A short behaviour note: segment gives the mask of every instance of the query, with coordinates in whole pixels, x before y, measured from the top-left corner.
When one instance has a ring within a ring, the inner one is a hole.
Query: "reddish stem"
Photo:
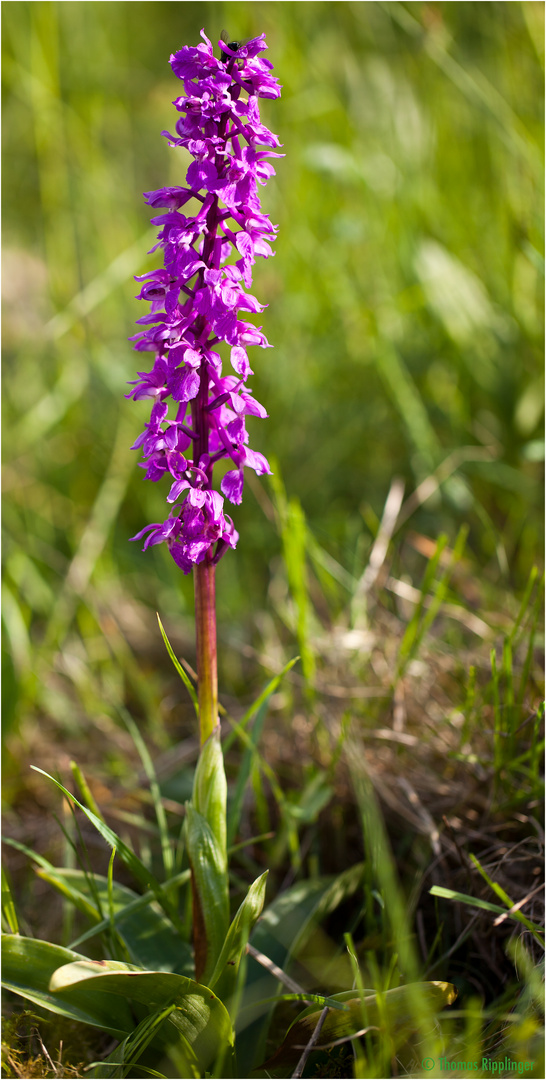
[[[194,569],[197,665],[200,730],[200,740],[202,746],[219,725],[218,714],[217,661],[215,590],[215,565],[206,559]]]
[[[203,562],[194,567],[197,665],[200,730],[201,746],[219,726],[218,713],[217,658],[215,589],[215,565],[212,559],[212,544]],[[207,413],[209,403],[209,370],[207,361],[203,355],[200,370],[200,385],[198,395],[192,402],[192,416],[195,435],[193,447],[193,463],[198,467],[202,457],[208,453],[210,423]],[[207,230],[203,246],[202,259],[207,267],[218,269],[221,251],[214,252],[218,225],[224,214],[219,208],[217,195],[212,201],[207,213]],[[206,320],[203,316],[195,322],[196,341],[205,336]],[[209,462],[207,469],[207,488],[211,489],[213,463]],[[225,139],[227,123],[227,115],[221,122],[219,132]],[[222,157],[218,155],[216,162],[219,173],[224,166]],[[204,270],[200,269],[198,281],[201,287],[204,280]]]

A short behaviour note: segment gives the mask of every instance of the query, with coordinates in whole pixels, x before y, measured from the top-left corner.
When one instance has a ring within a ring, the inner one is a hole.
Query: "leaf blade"
[[[219,1054],[233,1045],[233,1032],[229,1016],[222,1002],[209,987],[172,972],[142,971],[118,961],[94,961],[84,960],[67,964],[55,971],[49,984],[53,993],[90,987],[102,991],[109,1001],[121,998],[136,1001],[153,1010],[163,1009],[172,1005],[176,1006],[176,1026],[192,1048],[198,1059],[202,1070],[206,1070]]]
[[[102,994],[84,993],[54,995],[49,988],[50,979],[54,971],[61,965],[87,959],[75,952],[39,939],[26,938],[18,935],[2,935],[2,981],[5,988],[28,1000],[62,1016],[98,1027],[116,1037],[125,1037],[134,1028],[134,1021],[127,1003],[122,999],[113,1007]]]
[[[197,695],[194,687],[189,677],[179,662],[170,643],[160,617],[156,612],[160,630],[170,658],[176,670],[183,682],[189,694],[193,704],[197,719],[199,719],[199,708]]]

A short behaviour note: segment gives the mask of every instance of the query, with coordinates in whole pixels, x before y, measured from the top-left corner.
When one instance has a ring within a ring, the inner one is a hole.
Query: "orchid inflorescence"
[[[186,187],[165,187],[144,194],[149,206],[165,210],[151,222],[161,227],[154,251],[163,247],[164,266],[136,279],[144,282],[139,297],[151,301],[151,312],[137,321],[149,327],[134,336],[136,350],[155,353],[152,370],[140,373],[128,397],[153,399],[151,417],[133,448],[142,448],[147,478],[155,481],[170,473],[172,482],[167,501],[173,506],[165,523],[147,525],[132,540],[146,536],[144,547],[166,541],[174,561],[186,573],[204,560],[215,564],[228,547],[235,547],[239,536],[230,517],[224,511],[224,496],[235,505],[242,502],[245,465],[260,475],[271,471],[264,455],[249,448],[245,416],[267,417],[266,410],[253,396],[245,381],[252,374],[247,353],[248,345],[270,346],[260,327],[239,317],[239,312],[260,313],[265,307],[249,293],[255,256],[269,257],[277,229],[261,209],[257,186],[275,173],[267,158],[283,156],[270,149],[280,146],[278,138],[261,123],[257,98],[280,97],[280,88],[269,61],[257,55],[267,48],[264,34],[242,45],[220,41],[223,60],[214,56],[211,43],[202,30],[203,45],[182,48],[170,57],[171,68],[184,84],[184,94],[173,102],[181,115],[176,124],[176,136],[163,131],[172,146],[185,147],[194,158],[186,173]],[[227,457],[235,465],[222,478],[219,492],[212,487],[214,464]],[[223,341],[229,346],[233,374],[222,375],[222,360],[216,348]],[[194,215],[187,217],[180,210],[191,198],[199,204]],[[170,397],[175,404],[175,416],[168,417]]]

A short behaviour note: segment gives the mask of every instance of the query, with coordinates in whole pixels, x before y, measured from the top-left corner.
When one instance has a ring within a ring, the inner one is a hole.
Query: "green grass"
[[[166,490],[143,482],[130,447],[144,422],[144,410],[122,398],[138,364],[126,340],[142,314],[132,276],[152,268],[154,236],[140,192],[182,179],[184,163],[159,134],[171,125],[177,86],[167,62],[171,51],[227,27],[234,39],[265,32],[283,90],[281,102],[264,102],[264,120],[280,136],[286,154],[264,196],[264,207],[280,226],[276,259],[256,269],[255,295],[269,304],[262,321],[274,349],[255,358],[253,388],[271,416],[251,433],[254,445],[276,460],[273,483],[249,483],[235,522],[242,539],[218,569],[220,694],[229,793],[230,901],[233,916],[252,881],[269,867],[267,908],[300,887],[305,915],[291,949],[276,940],[271,957],[304,993],[330,996],[360,985],[385,992],[411,980],[455,982],[460,994],[419,1048],[400,1020],[384,1020],[383,1032],[311,1057],[305,1075],[391,1076],[394,1056],[418,1075],[422,1058],[536,1060],[542,1022],[539,996],[542,852],[537,837],[544,741],[542,697],[543,121],[543,6],[535,3],[39,3],[3,4],[4,448],[4,832],[20,846],[6,848],[5,929],[98,957],[126,960],[143,924],[152,926],[166,958],[173,924],[186,957],[191,915],[182,824],[198,749],[193,698],[193,588],[159,547],[144,553],[127,538],[163,513]],[[97,1027],[85,1040],[33,1003],[42,1042],[14,1016],[6,1027],[5,1075],[68,1075],[111,1051]],[[260,1044],[264,1060],[281,1045],[298,1007],[286,1000],[250,1024],[249,997],[278,995],[278,981],[245,956],[238,985],[241,1060]],[[70,786],[71,766],[83,813],[75,820],[33,764]],[[139,1046],[164,1022],[140,1017]],[[157,625],[157,610],[183,679],[173,670]],[[326,875],[334,891],[316,901]],[[360,881],[345,877],[362,862]],[[29,850],[41,870],[29,873]]]

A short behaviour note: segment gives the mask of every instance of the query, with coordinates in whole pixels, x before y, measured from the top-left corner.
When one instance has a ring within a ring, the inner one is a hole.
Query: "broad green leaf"
[[[106,1001],[114,1001],[119,997],[142,1003],[151,1010],[159,1010],[175,1004],[177,1010],[168,1018],[191,1047],[203,1071],[208,1068],[220,1053],[233,1045],[233,1031],[228,1013],[220,999],[207,987],[174,973],[153,971],[138,971],[121,962],[81,960],[61,967],[52,976],[50,986],[52,992],[74,993],[85,987],[103,991]]]
[[[169,1057],[178,1066],[178,1073],[179,1077],[199,1078],[203,1075],[199,1057],[195,1052],[185,1033],[186,1022],[183,1014],[179,1009],[175,1009],[169,1017],[169,1025],[175,1028],[177,1039],[170,1042],[168,1048]],[[234,1047],[229,1043],[229,1047],[232,1052]],[[215,1059],[219,1052],[215,1051]],[[222,1046],[220,1046],[220,1055],[222,1052]]]
[[[5,988],[53,1012],[100,1028],[114,1036],[122,1038],[134,1029],[134,1020],[127,1002],[121,998],[116,1000],[108,999],[102,994],[86,988],[59,994],[53,993],[49,987],[51,976],[60,966],[86,960],[79,954],[42,940],[23,937],[16,935],[2,935],[2,981]]]
[[[268,870],[252,883],[230,926],[226,939],[209,984],[221,998],[224,1002],[228,1003],[234,992],[241,959],[251,932],[263,909]]]
[[[265,911],[251,936],[252,945],[285,971],[292,956],[295,956],[318,924],[359,888],[363,876],[364,864],[358,864],[341,875],[300,882],[281,894]],[[257,1004],[260,1000],[275,996],[279,981],[253,959],[249,959],[242,1014],[237,1025],[239,1030],[248,1028],[238,1054],[238,1063],[242,1075],[249,1075],[256,1063],[264,1058],[264,1048],[271,1006]]]
[[[132,961],[142,967],[156,970],[173,971],[186,975],[193,973],[193,957],[189,944],[182,940],[170,921],[149,894],[147,903],[131,911],[131,907],[141,899],[136,893],[127,887],[113,882],[112,894],[113,921],[117,932],[128,949]],[[55,868],[49,871],[41,870],[37,873],[71,900],[76,907],[95,921],[104,923],[105,928],[110,924],[110,920],[102,920],[99,913],[92,903],[93,894],[87,876],[80,870]],[[100,875],[94,875],[94,889],[99,898],[102,910],[108,910],[108,880]]]
[[[341,1038],[353,1035],[367,1027],[388,1031],[392,1035],[405,1037],[415,1027],[415,997],[419,997],[421,1005],[431,1017],[457,998],[457,990],[452,984],[445,982],[424,982],[407,984],[380,994],[374,992],[366,993],[362,999],[354,990],[335,996],[346,1004],[346,1011],[342,1012],[329,1007],[315,1046],[318,1050]],[[283,1043],[273,1056],[261,1068],[269,1068],[298,1058],[307,1045],[317,1025],[323,1009],[312,1006],[300,1014],[291,1026]]]
[[[219,729],[202,746],[195,773],[192,802],[186,806],[186,837],[188,856],[192,872],[194,956],[196,977],[208,982],[225,941],[229,923],[229,890],[227,865],[226,817],[227,785]]]
[[[202,972],[197,966],[198,962],[197,951],[200,942],[196,942],[196,968],[198,976],[207,983],[215,967],[225,942],[229,924],[229,901],[225,851],[222,851],[208,822],[191,804],[187,804],[186,834],[188,855],[192,869],[194,888],[200,901],[203,926],[206,942],[201,942],[202,952],[199,962],[202,966]]]
[[[227,866],[226,847],[226,812],[227,786],[222,749],[220,743],[219,730],[217,730],[205,742],[201,750],[195,773],[193,790],[192,803],[195,810],[204,817],[213,833],[216,840],[218,851],[222,853]]]

